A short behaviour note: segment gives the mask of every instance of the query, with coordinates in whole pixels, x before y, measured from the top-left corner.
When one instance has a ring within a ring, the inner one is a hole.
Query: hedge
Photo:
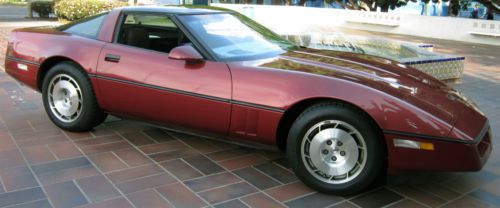
[[[33,1],[31,4],[31,9],[36,12],[38,13],[39,17],[46,18],[48,18],[50,13],[53,13],[54,2],[52,1]]]
[[[86,17],[90,16],[106,11],[108,11],[116,7],[126,6],[127,4],[123,2],[115,0],[57,0],[55,4],[54,9],[55,13],[58,18],[65,19],[71,21],[82,19]]]

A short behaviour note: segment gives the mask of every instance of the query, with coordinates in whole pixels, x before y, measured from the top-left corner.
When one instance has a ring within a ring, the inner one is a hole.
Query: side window
[[[176,46],[187,43],[189,42],[182,32],[168,16],[162,15],[136,14],[126,14],[123,19],[118,36],[117,42],[121,44],[167,53]]]
[[[107,15],[107,13],[103,13],[97,15],[82,19],[59,27],[58,29],[61,31],[69,33],[83,36],[96,39],[98,35],[101,27]]]

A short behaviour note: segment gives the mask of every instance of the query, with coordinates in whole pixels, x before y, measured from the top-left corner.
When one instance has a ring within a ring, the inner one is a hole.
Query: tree
[[[420,0],[345,0],[324,0],[328,3],[336,3],[347,9],[357,10],[376,11],[379,6],[382,12],[386,12],[390,9],[394,9],[399,7],[404,6],[410,1],[414,2],[418,2]],[[461,9],[467,9],[467,5],[474,0],[421,0],[425,5],[424,10],[426,15],[427,11],[427,5],[431,2],[436,3],[445,2],[449,2],[450,9],[449,13],[454,15],[454,16],[458,15],[458,11]],[[482,4],[489,9],[493,10],[496,13],[500,13],[500,0],[475,0]],[[306,0],[300,0],[299,5],[305,5]],[[288,2],[291,0],[285,0]]]
[[[343,8],[348,9],[359,10],[376,11],[377,7],[377,6],[376,2],[395,1],[408,1],[406,0],[345,0],[347,1],[339,0],[325,0],[326,3],[336,3],[342,6]],[[300,0],[299,5],[304,5],[306,1],[307,0]]]
[[[450,0],[449,7],[449,15],[452,16],[457,16],[459,12],[460,8],[460,0]]]
[[[490,10],[490,9],[495,13],[500,13],[500,0],[476,0],[480,3]]]
[[[410,1],[406,0],[376,0],[376,6],[380,7],[382,12],[388,12],[390,8],[391,9],[394,9],[398,7],[404,6]],[[417,0],[413,1],[415,2]],[[376,7],[375,8],[376,10]]]
[[[347,0],[345,4],[344,1],[340,0],[326,0],[327,3],[336,3],[347,9],[362,10],[372,11],[376,11],[378,6],[379,7],[381,8],[381,11],[386,12],[390,9],[394,9],[405,5],[410,1],[416,2],[418,0]],[[305,5],[306,0],[300,0],[299,5]]]
[[[450,7],[455,11],[451,12],[455,15],[458,15],[458,11],[461,10],[467,10],[470,3],[476,2],[481,4],[489,10],[491,10],[495,13],[500,13],[500,0],[475,0],[477,1],[469,0],[451,0],[450,5]],[[453,6],[451,5],[452,3],[453,5]]]

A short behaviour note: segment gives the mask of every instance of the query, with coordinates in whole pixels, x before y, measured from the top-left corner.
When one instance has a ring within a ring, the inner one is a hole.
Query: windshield
[[[178,17],[192,33],[216,55],[218,59],[225,61],[240,61],[266,58],[278,55],[284,53],[296,46],[262,26],[254,22],[246,21],[227,13],[221,13],[219,14],[183,15]]]

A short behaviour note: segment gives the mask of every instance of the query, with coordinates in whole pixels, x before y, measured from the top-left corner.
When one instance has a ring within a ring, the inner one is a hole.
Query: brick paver
[[[42,107],[40,94],[20,85],[0,70],[0,207],[19,205],[27,207],[207,207],[378,207],[500,207],[500,157],[498,144],[500,137],[500,68],[500,49],[496,47],[391,35],[390,38],[435,43],[437,51],[453,53],[467,57],[465,78],[455,86],[477,102],[489,118],[494,132],[494,151],[484,169],[476,173],[410,173],[388,177],[364,193],[348,197],[332,196],[318,193],[303,185],[289,169],[283,154],[247,148],[168,131],[132,121],[122,121],[113,117],[90,132],[73,133],[60,130],[49,121]],[[4,62],[6,35],[11,28],[0,28],[0,63]],[[386,36],[382,34],[351,31],[346,32],[351,33]]]

